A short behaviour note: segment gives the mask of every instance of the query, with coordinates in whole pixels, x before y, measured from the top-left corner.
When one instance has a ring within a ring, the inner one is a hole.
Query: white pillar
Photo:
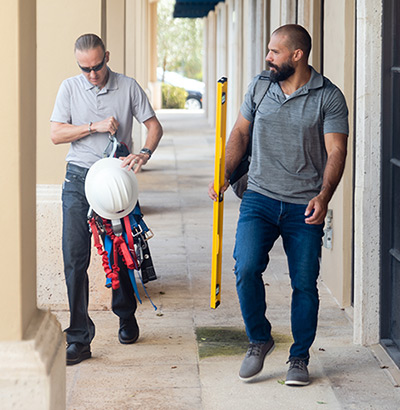
[[[357,27],[356,96],[356,131],[355,204],[354,263],[354,343],[370,345],[379,342],[380,326],[380,241],[380,227],[381,223],[380,208],[381,195],[380,191],[381,181],[381,87],[382,3],[374,0],[357,0]]]

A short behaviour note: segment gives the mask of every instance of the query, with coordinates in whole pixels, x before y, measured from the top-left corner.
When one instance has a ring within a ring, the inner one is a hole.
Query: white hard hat
[[[87,174],[85,184],[85,194],[90,205],[97,214],[106,219],[114,220],[122,218],[130,213],[134,208],[138,199],[138,183],[134,172],[121,167],[121,160],[114,158],[103,158],[92,165]]]

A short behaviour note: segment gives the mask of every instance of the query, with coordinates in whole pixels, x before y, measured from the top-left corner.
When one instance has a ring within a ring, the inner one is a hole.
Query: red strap
[[[116,270],[114,264],[112,270],[110,267],[108,255],[108,252],[104,250],[100,241],[99,235],[96,223],[94,218],[91,218],[89,221],[94,240],[94,245],[97,249],[99,255],[102,256],[102,265],[106,274],[107,278],[111,279],[112,287],[114,289],[119,289],[119,279],[118,275],[119,269],[116,265]]]
[[[129,251],[130,251],[133,260],[134,266],[135,264],[134,269],[139,270],[139,262],[138,264],[137,256],[135,252],[134,243],[131,227],[129,216],[130,215],[126,215],[123,219],[128,240]]]

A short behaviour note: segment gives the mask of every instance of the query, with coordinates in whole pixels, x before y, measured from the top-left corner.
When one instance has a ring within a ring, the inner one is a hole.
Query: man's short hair
[[[294,24],[288,24],[280,27],[275,30],[272,34],[281,34],[289,36],[288,43],[288,47],[295,49],[301,49],[304,53],[305,57],[308,59],[312,46],[312,41],[311,37],[306,29],[300,25]]]
[[[101,38],[95,34],[88,33],[90,34],[83,34],[76,40],[74,50],[75,53],[78,49],[80,51],[84,51],[94,49],[98,47],[101,47],[104,53],[106,52],[104,43],[103,42]]]

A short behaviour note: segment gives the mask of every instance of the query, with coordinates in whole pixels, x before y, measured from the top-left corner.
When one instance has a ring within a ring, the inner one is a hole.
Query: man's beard
[[[295,73],[295,69],[293,65],[292,64],[288,62],[283,64],[279,67],[273,64],[268,62],[268,66],[275,69],[277,71],[271,71],[270,74],[270,80],[275,83],[286,80]]]

